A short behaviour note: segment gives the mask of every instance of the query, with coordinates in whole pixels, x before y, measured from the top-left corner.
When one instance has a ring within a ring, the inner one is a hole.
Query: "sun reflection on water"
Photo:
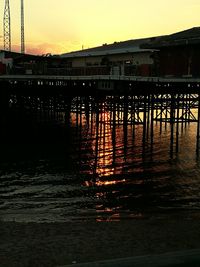
[[[190,124],[178,126],[179,132],[179,153],[174,154],[172,159],[170,152],[171,125],[169,123],[154,121],[153,126],[154,137],[151,140],[151,122],[147,126],[145,143],[143,140],[144,126],[141,122],[137,124],[125,123],[123,121],[125,114],[121,111],[113,111],[112,107],[108,108],[106,104],[99,104],[95,111],[87,115],[84,112],[71,114],[72,123],[75,127],[77,136],[79,150],[78,152],[79,172],[85,176],[84,180],[81,184],[88,190],[93,190],[96,203],[97,221],[114,220],[121,220],[127,217],[132,218],[142,218],[144,214],[140,211],[148,207],[155,206],[167,208],[174,201],[172,192],[179,191],[186,192],[182,185],[183,180],[179,179],[181,172],[185,173],[186,165],[189,170],[195,166],[195,152],[196,124]],[[176,134],[177,126],[175,123],[173,136],[176,140]],[[132,113],[128,113],[127,117],[130,123]],[[136,116],[143,118],[142,112]],[[187,194],[191,193],[191,189],[187,189]],[[176,144],[171,145],[174,149]],[[183,195],[180,200],[186,197]]]

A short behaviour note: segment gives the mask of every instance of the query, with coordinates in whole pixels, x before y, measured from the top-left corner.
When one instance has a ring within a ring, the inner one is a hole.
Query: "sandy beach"
[[[200,218],[198,214],[193,214],[189,216],[183,213],[181,216],[173,215],[141,219],[124,220],[116,222],[75,221],[63,223],[41,223],[43,224],[30,223],[0,222],[0,267],[49,267],[66,265],[70,264],[128,257],[151,254],[156,254],[191,249],[200,248]]]

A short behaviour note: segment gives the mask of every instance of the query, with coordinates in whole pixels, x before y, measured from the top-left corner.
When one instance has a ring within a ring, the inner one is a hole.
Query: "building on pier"
[[[155,58],[156,59],[154,63],[156,66],[158,76],[164,76],[187,77],[200,77],[200,27],[194,27],[194,28],[186,30],[159,38],[155,39],[150,43],[143,45],[143,48],[153,48],[158,50],[157,54]]]
[[[62,58],[68,59],[73,71],[77,75],[105,74],[118,75],[123,75],[146,76],[153,76],[153,66],[154,64],[153,55],[156,49],[148,48],[141,48],[141,44],[147,44],[151,42],[151,38],[146,38],[144,39],[132,40],[121,42],[115,42],[112,44],[104,44],[101,46],[89,49],[82,50],[64,54],[61,55]]]
[[[67,63],[65,59],[61,59],[60,56],[53,56],[49,54],[40,56],[39,55],[23,54],[15,52],[0,50],[0,74],[27,74],[32,75],[30,74],[39,75],[67,75],[66,68],[67,70]]]
[[[120,42],[116,42],[112,44],[104,44],[98,47],[67,53],[60,56],[63,58],[68,58],[69,64],[72,68],[72,75],[74,71],[77,75],[106,74],[118,75],[137,76],[161,76],[184,77],[200,77],[200,27],[196,27],[169,35]]]
[[[150,77],[154,76],[175,77],[200,77],[200,26],[190,29],[169,35],[118,42],[111,44],[104,44],[101,46],[82,50],[55,56],[50,55],[38,56],[5,51],[0,50],[0,74],[25,74],[46,75],[79,76],[95,75],[134,76],[141,76]]]

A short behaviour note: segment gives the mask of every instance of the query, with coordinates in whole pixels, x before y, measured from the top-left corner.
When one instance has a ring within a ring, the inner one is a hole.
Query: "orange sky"
[[[25,10],[25,29],[26,51],[28,53],[40,54],[49,53],[56,54],[81,49],[82,45],[86,48],[108,43],[143,37],[168,34],[196,26],[200,26],[200,0],[194,0],[132,0],[63,0],[24,0]],[[20,51],[20,0],[10,0],[12,33],[12,49],[15,51]],[[1,18],[0,27],[1,49],[3,46],[3,20],[4,0],[0,1]]]

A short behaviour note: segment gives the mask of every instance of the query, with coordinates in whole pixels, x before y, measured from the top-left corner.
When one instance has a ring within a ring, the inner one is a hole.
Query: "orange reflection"
[[[83,113],[81,114],[72,112],[70,115],[70,117],[71,125],[74,127],[80,126],[78,127],[83,126],[86,124],[86,117],[85,113]]]
[[[124,125],[124,115],[121,110],[121,106],[119,107],[120,111],[113,112],[106,104],[99,104],[94,112],[87,113],[82,106],[78,103],[81,112],[71,112],[71,123],[75,128],[78,142],[79,155],[81,173],[92,175],[95,179],[97,178],[108,177],[121,174],[125,174],[133,171],[131,166],[133,161],[135,162],[134,171],[137,167],[139,172],[143,171],[139,164],[142,160],[141,154],[142,154],[142,126],[138,126]],[[97,186],[116,184],[116,181],[109,181],[96,181]],[[139,135],[139,138],[133,138],[133,131]],[[85,186],[91,186],[95,183],[85,182]]]
[[[121,214],[117,213],[115,214],[114,214],[108,217],[104,217],[98,216],[97,217],[96,221],[99,222],[111,222],[120,221],[121,219],[120,215]]]
[[[97,158],[96,173],[99,177],[104,176],[109,176],[113,174],[114,174],[114,168],[109,166],[113,165],[112,164],[113,160],[113,150],[112,135],[112,131],[110,123],[110,115],[109,113],[104,111],[100,115],[99,125],[97,126],[96,135],[98,138],[98,140],[94,140],[97,142],[93,142],[93,149],[97,151],[96,160]]]
[[[98,186],[104,186],[113,185],[126,182],[126,181],[124,178],[123,180],[119,180],[107,181],[99,181],[101,180],[97,181],[96,182],[95,184]]]
[[[143,219],[145,218],[144,214],[140,213],[131,213],[127,212],[121,213],[118,212],[117,214],[115,211],[115,209],[110,209],[110,215],[108,216],[107,217],[106,210],[98,211],[97,209],[97,214],[100,213],[102,213],[102,217],[101,215],[97,215],[96,221],[99,222],[106,222],[121,221],[121,220],[129,218],[130,219]]]
[[[96,182],[89,181],[85,181],[85,186],[90,187],[95,185],[98,186],[105,186],[114,185],[122,183],[125,183],[126,181],[126,179],[120,180],[110,180],[112,181],[108,180],[104,181],[97,179],[99,180],[94,181]]]

